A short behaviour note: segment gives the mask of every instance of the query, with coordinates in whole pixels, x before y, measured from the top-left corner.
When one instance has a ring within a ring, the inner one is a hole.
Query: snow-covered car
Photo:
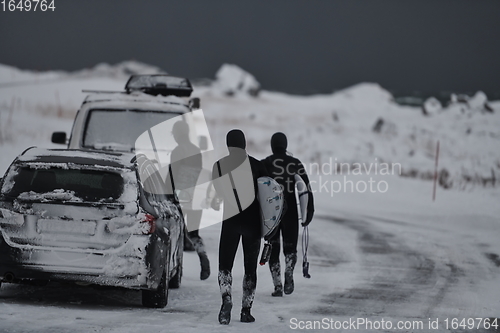
[[[111,286],[142,290],[142,304],[147,307],[164,307],[168,300],[168,289],[180,287],[182,275],[183,238],[184,222],[180,206],[176,196],[161,179],[154,163],[144,157],[128,153],[113,153],[72,150],[54,150],[31,148],[16,158],[7,171],[0,184],[0,282],[19,283],[25,282],[68,281],[94,285]]]
[[[196,126],[190,116],[192,110],[199,109],[199,98],[188,99],[193,90],[189,80],[165,75],[135,75],[130,78],[125,87],[125,92],[94,92],[86,97],[76,115],[69,140],[65,132],[54,132],[52,136],[52,143],[67,144],[69,149],[85,149],[130,152],[135,150],[135,141],[143,133],[149,130],[156,125],[181,115],[191,128],[191,141],[199,144],[202,150],[206,149],[207,141],[206,133],[197,133]],[[171,150],[176,145],[173,139],[164,145],[173,147],[163,147]],[[165,133],[167,139],[169,133]]]

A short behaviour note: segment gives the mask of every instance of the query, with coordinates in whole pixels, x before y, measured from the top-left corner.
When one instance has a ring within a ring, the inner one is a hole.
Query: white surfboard
[[[282,216],[284,201],[283,192],[281,186],[273,178],[267,177],[258,177],[258,199],[260,204],[262,216],[261,220],[262,222],[262,237],[267,240],[267,239],[273,232],[277,226],[278,226]]]
[[[305,222],[305,221],[307,217],[307,210],[309,195],[308,196],[309,191],[308,190],[305,182],[302,177],[296,174],[295,177],[296,195],[298,200],[297,201],[298,210],[299,214],[299,218],[301,221],[301,223]]]

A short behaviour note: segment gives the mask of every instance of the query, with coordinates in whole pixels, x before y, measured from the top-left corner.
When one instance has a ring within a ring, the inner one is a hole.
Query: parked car
[[[123,92],[110,92],[88,91],[92,93],[86,97],[76,115],[69,140],[65,132],[54,132],[52,136],[52,143],[67,144],[69,149],[103,150],[110,151],[132,152],[136,150],[135,144],[138,137],[156,125],[173,118],[181,116],[190,126],[191,141],[198,144],[203,151],[207,149],[207,133],[199,133],[191,112],[200,108],[199,98],[188,99],[193,90],[188,79],[174,77],[167,75],[134,75],[128,81]],[[164,145],[162,149],[171,150],[175,147],[175,140],[162,140]],[[169,133],[165,133],[167,139]]]
[[[114,153],[74,150],[52,150],[31,148],[16,158],[7,171],[0,184],[0,282],[19,283],[29,281],[67,281],[142,290],[142,304],[147,307],[164,307],[168,300],[168,289],[180,287],[182,275],[183,238],[184,222],[180,206],[176,196],[162,180],[154,163],[145,157],[127,153]]]

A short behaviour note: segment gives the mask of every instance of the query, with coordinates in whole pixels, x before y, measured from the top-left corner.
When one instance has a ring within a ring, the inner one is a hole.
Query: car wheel
[[[167,305],[168,301],[168,293],[167,274],[165,269],[162,276],[160,283],[156,290],[142,290],[142,306],[150,308],[163,308]]]
[[[182,274],[182,264],[180,264],[175,275],[172,278],[169,283],[169,288],[174,289],[175,289],[179,288],[181,284]]]
[[[167,305],[168,301],[168,294],[169,290],[168,283],[169,279],[170,255],[170,250],[169,245],[167,249],[166,259],[163,272],[161,278],[158,288],[155,290],[142,290],[142,305],[146,307],[153,308],[163,308]]]

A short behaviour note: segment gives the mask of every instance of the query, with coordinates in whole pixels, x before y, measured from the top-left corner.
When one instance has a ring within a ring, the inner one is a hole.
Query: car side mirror
[[[201,108],[201,105],[200,98],[199,98],[196,97],[189,100],[189,106],[191,110],[196,110]]]
[[[208,148],[208,138],[205,136],[199,136],[198,139],[199,142],[198,143],[200,150],[207,150]]]
[[[52,143],[61,144],[66,144],[67,142],[67,136],[65,132],[54,132],[52,133],[52,137],[51,139]]]

